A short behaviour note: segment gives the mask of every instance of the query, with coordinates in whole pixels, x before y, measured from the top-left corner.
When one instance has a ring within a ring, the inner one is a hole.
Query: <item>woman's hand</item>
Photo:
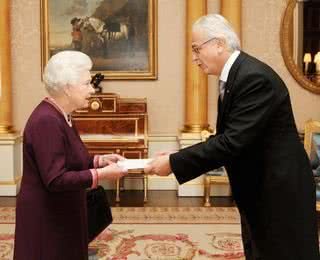
[[[155,156],[157,156],[170,155],[170,154],[178,152],[177,150],[171,150],[169,151],[161,151],[156,153]]]
[[[111,162],[110,164],[102,168],[97,169],[98,175],[98,179],[100,180],[104,179],[111,180],[116,180],[128,174],[128,172],[127,170],[122,168],[115,163]]]
[[[120,155],[116,154],[107,154],[105,155],[100,155],[99,157],[99,161],[98,163],[99,167],[104,167],[112,163],[116,163],[117,162],[126,159]]]

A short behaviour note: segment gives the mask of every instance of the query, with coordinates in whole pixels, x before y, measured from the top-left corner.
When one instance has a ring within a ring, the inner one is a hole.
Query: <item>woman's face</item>
[[[95,91],[90,82],[91,82],[91,76],[89,71],[87,71],[82,74],[80,78],[80,83],[72,86],[67,87],[67,94],[69,101],[73,108],[73,110],[84,108],[88,107],[89,103],[89,99],[90,97]]]

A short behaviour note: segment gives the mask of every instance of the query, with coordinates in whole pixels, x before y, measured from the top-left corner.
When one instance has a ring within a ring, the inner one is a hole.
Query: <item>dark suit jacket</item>
[[[228,78],[223,102],[219,105],[217,125],[217,134],[211,137],[206,141],[181,150],[170,156],[171,167],[180,185],[212,169],[225,166],[229,177],[233,195],[241,215],[246,221],[263,259],[319,259],[315,204],[315,187],[308,158],[300,141],[294,120],[289,94],[285,85],[278,75],[267,65],[241,51],[231,69]]]

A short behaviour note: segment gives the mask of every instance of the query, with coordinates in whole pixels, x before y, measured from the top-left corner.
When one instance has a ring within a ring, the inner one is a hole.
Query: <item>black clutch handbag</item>
[[[92,189],[87,191],[87,208],[88,230],[88,237],[89,243],[108,226],[112,223],[113,218],[112,217],[111,209],[108,202],[105,190],[102,186],[98,186],[96,189]]]

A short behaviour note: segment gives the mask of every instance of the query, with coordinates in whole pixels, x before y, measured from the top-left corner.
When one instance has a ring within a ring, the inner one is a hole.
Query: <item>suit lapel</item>
[[[218,120],[217,129],[221,129],[221,124],[223,120],[224,115],[227,107],[229,106],[230,102],[230,96],[232,89],[237,73],[238,70],[242,62],[243,62],[247,55],[243,52],[242,51],[233,64],[230,70],[227,81],[225,87],[224,97],[219,110],[218,111]]]

